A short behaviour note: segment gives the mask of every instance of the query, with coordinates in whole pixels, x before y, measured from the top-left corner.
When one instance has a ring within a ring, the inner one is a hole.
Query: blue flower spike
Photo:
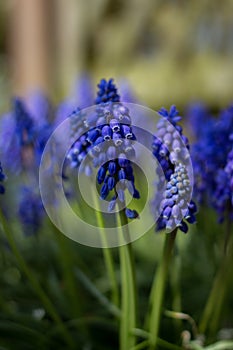
[[[232,136],[233,132],[233,106],[221,111],[218,120],[210,115],[202,120],[198,128],[194,129],[196,141],[193,146],[191,152],[195,180],[194,189],[194,195],[199,203],[210,205],[216,210],[219,223],[223,223],[227,217],[233,220],[232,189],[232,154],[233,140]]]
[[[86,117],[85,115],[80,116],[81,111],[71,115],[71,130],[74,143],[69,152],[67,157],[70,162],[71,167],[75,167],[85,171],[85,164],[82,168],[82,163],[87,156],[92,157],[92,167],[98,168],[97,179],[98,184],[101,185],[100,196],[101,200],[109,200],[109,211],[113,211],[117,202],[124,202],[125,198],[124,192],[128,189],[133,198],[140,198],[139,192],[135,187],[133,171],[131,161],[135,155],[135,151],[133,147],[133,143],[136,138],[132,130],[131,123],[131,119],[128,108],[119,102],[120,98],[117,92],[117,89],[112,79],[108,80],[102,79],[98,85],[98,91],[96,101],[96,107],[95,111]],[[128,210],[126,216],[132,219],[138,217],[135,210],[132,215]],[[82,136],[75,139],[75,133]]]
[[[185,233],[188,231],[188,227],[186,221],[191,224],[195,223],[196,219],[195,215],[197,212],[197,208],[193,200],[189,201],[190,191],[191,191],[189,178],[186,167],[182,164],[176,164],[174,172],[171,176],[167,184],[166,189],[163,200],[161,204],[161,214],[158,220],[157,225],[157,230],[166,229],[170,230],[173,229],[178,228]]]
[[[160,206],[160,216],[158,220],[156,229],[157,231],[165,229],[170,230],[178,228],[185,233],[188,231],[188,226],[186,222],[191,224],[196,222],[195,216],[197,209],[195,203],[189,199],[191,188],[185,161],[187,157],[189,148],[189,142],[187,138],[183,133],[182,127],[177,123],[182,119],[175,105],[172,105],[169,111],[163,107],[157,112],[161,117],[157,125],[157,132],[153,139],[152,150],[153,154],[160,164],[167,182],[165,193],[161,193],[163,186],[162,181],[160,176],[157,185],[157,191],[162,194],[158,198],[164,197],[163,198],[161,205],[154,200],[156,207]],[[160,175],[160,170],[157,169],[158,175]]]

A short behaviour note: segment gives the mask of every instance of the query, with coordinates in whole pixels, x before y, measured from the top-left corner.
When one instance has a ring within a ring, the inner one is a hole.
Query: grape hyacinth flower
[[[183,218],[189,223],[195,223],[196,204],[190,200],[191,187],[186,164],[186,161],[189,156],[189,143],[187,137],[183,133],[182,127],[178,123],[181,119],[178,111],[174,105],[172,105],[169,111],[164,108],[160,109],[158,113],[162,117],[157,124],[157,132],[153,139],[152,150],[153,154],[158,161],[163,171],[167,184],[165,194],[161,193],[163,187],[161,181],[163,181],[160,176],[156,185],[157,187],[157,194],[152,204],[157,208],[159,208],[160,216],[157,222],[157,231],[164,229],[171,229],[177,227],[182,231],[186,233],[188,231],[188,227]],[[160,198],[163,197],[162,204],[158,202],[158,198]],[[158,167],[157,172],[159,176],[160,169]]]
[[[1,151],[5,166],[13,172],[21,172],[19,171],[32,169],[35,165],[39,165],[42,153],[46,143],[52,131],[52,125],[48,119],[48,108],[43,107],[40,114],[31,114],[27,108],[26,102],[19,98],[14,98],[12,102],[12,111],[2,118],[0,125],[1,143]],[[13,156],[14,160],[8,158],[9,153]],[[31,101],[30,109],[33,110]],[[38,107],[38,101],[36,102]]]
[[[193,200],[189,202],[190,191],[191,191],[189,178],[186,167],[180,163],[175,166],[174,172],[171,176],[167,184],[165,193],[164,194],[164,198],[161,204],[161,215],[157,223],[157,230],[167,229],[171,229],[177,227],[186,234],[188,230],[188,225],[184,220],[191,224],[195,223],[196,219],[195,215],[197,211],[197,208]]]
[[[70,116],[71,120],[71,135],[74,140],[76,131],[83,134],[74,143],[67,156],[70,161],[71,167],[79,167],[81,171],[84,171],[87,176],[91,174],[90,164],[86,166],[84,161],[88,154],[92,159],[92,167],[98,168],[97,179],[98,184],[101,185],[100,196],[102,200],[106,199],[110,197],[109,206],[109,211],[114,210],[117,202],[122,204],[125,200],[125,190],[127,189],[134,198],[140,198],[139,193],[135,187],[133,168],[130,160],[134,156],[135,152],[133,146],[133,142],[136,138],[131,127],[131,119],[129,115],[129,110],[123,104],[119,103],[119,96],[111,78],[109,81],[102,79],[99,85],[98,96],[96,100],[96,110],[87,117],[80,118],[81,110]],[[126,207],[125,212],[127,217],[132,219],[138,217],[138,213]]]
[[[5,192],[5,188],[2,183],[3,183],[5,179],[5,175],[4,175],[1,163],[0,161],[0,194],[4,194]]]
[[[120,101],[120,97],[117,92],[117,89],[114,83],[113,84],[113,79],[111,79],[108,81],[107,81],[104,79],[102,79],[98,85],[99,90],[97,94],[97,97],[95,103],[97,104],[109,102],[118,102]]]
[[[205,105],[205,104],[198,102],[189,105],[185,113],[185,116],[187,116],[186,125],[187,123],[188,130],[191,136],[191,137],[196,138],[196,134],[200,139],[202,136],[202,134],[205,134],[206,130],[209,126],[213,119],[208,109]]]
[[[233,221],[233,149],[228,153],[227,163],[224,169],[219,169],[216,178],[216,189],[213,195],[213,206],[218,214],[218,223],[222,223],[227,215]]]
[[[229,175],[226,171],[226,168],[229,161],[228,158],[231,153],[232,147],[232,139],[231,135],[233,131],[233,106],[232,106],[221,112],[218,119],[210,118],[204,127],[202,125],[202,132],[196,134],[196,141],[192,148],[191,154],[193,163],[194,175],[196,180],[194,187],[194,195],[200,204],[209,203],[217,212],[218,216],[218,220],[221,224],[224,220],[226,209],[228,212],[230,194],[231,192]]]
[[[27,186],[26,186],[22,188],[21,187],[21,192],[18,212],[20,221],[25,235],[28,236],[32,235],[37,233],[42,225],[42,220],[44,212],[43,206],[40,195],[34,192],[32,188]]]
[[[180,137],[188,150],[189,148],[188,139],[184,136],[182,132],[182,127],[178,123],[181,119],[178,111],[173,104],[168,112],[165,108],[161,108],[157,113],[162,117],[157,125],[157,130],[156,136],[154,136],[152,147],[153,151],[153,154],[159,162],[164,172],[166,180],[169,180],[171,175],[174,170],[174,165],[178,159],[178,154],[180,158],[180,152],[183,152],[182,146],[180,141]],[[169,152],[169,148],[173,148],[171,152]],[[185,153],[183,156],[186,157]],[[175,131],[176,129],[177,133]]]
[[[76,80],[74,88],[70,96],[63,101],[58,107],[56,113],[55,121],[54,122],[55,126],[57,126],[61,123],[70,115],[77,109],[77,105],[80,109],[83,109],[93,105],[94,97],[94,87],[93,87],[91,79],[88,74],[84,73]]]

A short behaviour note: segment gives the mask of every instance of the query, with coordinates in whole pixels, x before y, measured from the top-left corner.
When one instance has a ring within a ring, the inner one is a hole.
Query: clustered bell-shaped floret
[[[120,97],[117,92],[117,89],[114,83],[113,84],[113,79],[108,80],[102,79],[98,85],[99,91],[98,89],[97,97],[95,101],[96,104],[104,103],[109,102],[118,102],[120,101]]]
[[[101,186],[100,195],[101,199],[105,199],[109,196],[111,196],[109,204],[109,211],[113,210],[118,200],[124,202],[126,188],[134,198],[139,198],[139,192],[135,189],[133,170],[131,160],[135,155],[135,151],[133,147],[133,142],[136,138],[132,130],[131,123],[131,119],[128,108],[120,103],[115,103],[120,99],[115,86],[111,79],[108,83],[104,80],[98,85],[99,89],[96,110],[85,116],[85,111],[71,114],[71,137],[75,140],[67,156],[70,161],[71,167],[78,168],[88,176],[92,173],[92,167],[84,161],[86,157],[91,157],[93,167],[98,169],[97,181]],[[126,213],[127,217],[134,218],[138,216],[137,211],[132,211],[127,208]],[[107,97],[109,102],[103,103]],[[99,103],[101,97],[105,96],[101,101],[103,102]],[[107,91],[103,96],[104,89]]]
[[[159,121],[157,125],[157,130],[156,134],[153,138],[152,148],[153,150],[153,154],[159,162],[163,170],[166,179],[169,180],[170,177],[174,170],[174,165],[182,156],[185,160],[186,154],[180,154],[189,149],[188,139],[182,134],[182,127],[176,123],[181,120],[181,118],[178,111],[174,105],[170,107],[170,111],[168,111],[164,108],[161,108],[157,113],[162,117]],[[185,150],[183,144],[184,144],[186,148]]]
[[[168,229],[173,229],[177,227],[185,233],[188,231],[188,225],[184,220],[191,224],[195,223],[196,221],[195,215],[197,211],[196,205],[193,201],[189,201],[190,193],[191,189],[190,182],[186,167],[182,163],[175,166],[174,172],[171,176],[167,184],[165,193],[164,194],[164,198],[161,204],[161,213],[160,217],[157,222],[157,230]]]
[[[165,195],[163,192],[163,179],[159,166],[156,170],[158,176],[156,196],[153,202],[154,206],[160,209],[161,214],[157,222],[157,231],[164,229],[173,229],[177,227],[184,232],[188,232],[188,227],[184,219],[189,223],[195,223],[195,218],[196,206],[194,202],[189,199],[191,189],[186,166],[184,166],[189,155],[189,143],[187,137],[183,133],[182,127],[178,123],[181,119],[178,111],[174,105],[172,105],[169,111],[164,108],[160,109],[158,113],[162,117],[157,124],[157,131],[153,138],[152,149],[153,154],[159,162],[166,180],[168,181],[166,186]],[[160,206],[161,196],[164,197]]]

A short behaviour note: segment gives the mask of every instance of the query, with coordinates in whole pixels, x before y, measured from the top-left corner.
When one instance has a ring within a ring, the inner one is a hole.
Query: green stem
[[[69,347],[73,349],[74,347],[74,343],[72,338],[66,329],[60,317],[55,308],[46,294],[43,290],[31,271],[23,257],[18,249],[17,244],[16,244],[12,233],[1,210],[0,211],[0,222],[2,223],[2,227],[7,237],[10,246],[21,269],[24,273],[28,279],[31,285],[35,292],[38,296],[48,313],[57,325],[61,331],[63,335],[64,339]]]
[[[199,329],[202,334],[206,334],[207,331],[209,331],[210,335],[214,336],[217,330],[226,293],[229,281],[230,280],[229,275],[231,272],[231,268],[233,253],[233,237],[227,234],[229,236],[228,241],[228,251],[225,252],[221,260],[221,263],[217,272],[214,279],[213,285],[211,290],[206,304],[204,310],[200,323]],[[227,229],[228,229],[230,233],[230,225],[227,225]]]
[[[125,242],[129,242],[128,238],[129,234],[127,225],[128,221],[124,212],[120,210],[119,215],[122,233],[122,237],[121,237],[123,245],[119,246],[120,257],[121,279],[121,310],[120,339],[120,350],[128,350],[135,347],[136,340],[135,336],[132,332],[133,329],[136,328],[136,288],[135,267],[132,248],[132,243],[125,244]]]
[[[182,348],[181,347],[174,344],[168,342],[158,337],[157,340],[157,344],[162,347],[166,349],[177,350],[182,350]],[[148,340],[148,345],[150,344],[149,340],[151,336],[150,333],[147,332],[141,329],[133,329],[133,334],[134,334],[138,337],[140,337]],[[139,345],[142,344],[144,343],[140,343]]]
[[[192,332],[194,339],[197,339],[199,334],[197,326],[195,321],[190,315],[180,312],[173,311],[169,310],[165,310],[165,316],[178,320],[186,320],[190,325],[192,329]]]
[[[129,349],[132,350],[141,350],[148,347],[149,343],[149,341],[147,340],[144,341]]]
[[[121,313],[117,306],[116,305],[111,303],[106,297],[106,296],[101,293],[96,287],[95,285],[80,269],[76,268],[75,271],[76,276],[85,287],[109,312],[117,318],[119,318],[121,317]]]
[[[119,293],[118,286],[114,265],[114,261],[112,253],[110,248],[103,248],[103,255],[106,268],[109,280],[112,293],[112,303],[116,305],[117,306],[119,306]],[[95,205],[97,209],[95,212],[97,223],[100,228],[104,228],[105,226],[104,219],[100,210],[99,206],[98,197],[97,199],[95,195],[93,195],[93,200]],[[104,232],[101,232],[101,237],[102,241],[105,246],[107,245],[107,241]]]
[[[76,280],[74,274],[74,267],[71,250],[70,243],[66,237],[59,231],[53,225],[53,229],[57,239],[60,250],[62,268],[63,268],[64,283],[66,287],[68,296],[69,296],[72,306],[72,310],[71,310],[74,317],[75,319],[80,313],[79,299]]]
[[[182,308],[181,293],[180,279],[181,273],[181,258],[179,254],[174,254],[172,266],[173,266],[172,271],[172,272],[169,277],[170,277],[172,292],[173,299],[172,302],[172,309],[176,311],[177,312],[181,312]],[[182,323],[181,319],[177,318],[174,318],[174,325],[176,332],[176,334],[180,334],[180,332],[182,328]]]
[[[159,266],[153,282],[151,294],[151,309],[149,317],[149,331],[151,335],[150,338],[150,350],[154,350],[156,348],[158,339],[160,323],[162,310],[162,306],[164,297],[165,286],[168,273],[169,265],[171,258],[176,236],[177,230],[176,228],[172,233],[166,234],[163,254],[161,262]]]

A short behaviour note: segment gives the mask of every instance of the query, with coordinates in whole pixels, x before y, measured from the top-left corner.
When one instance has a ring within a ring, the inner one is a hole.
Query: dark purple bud
[[[123,168],[121,168],[118,173],[118,178],[119,180],[123,180],[126,179],[126,174]]]
[[[122,127],[123,134],[125,138],[130,139],[133,137],[132,131],[130,126],[126,125],[123,124]]]
[[[189,209],[192,214],[198,213],[197,212],[197,207],[195,202],[193,201],[191,201],[188,206]]]
[[[127,159],[125,154],[121,153],[119,156],[118,161],[119,166],[121,167],[125,167],[129,164],[129,160]]]
[[[163,211],[163,218],[167,220],[168,219],[170,218],[172,210],[171,207],[166,207]]]
[[[183,221],[179,224],[179,228],[182,232],[187,233],[188,231],[188,225]]]
[[[80,137],[80,141],[83,146],[87,146],[87,137],[86,139],[87,135],[83,135]]]
[[[101,194],[101,199],[104,199],[102,200],[106,199],[106,196],[107,198],[109,191],[108,186],[106,183],[102,186],[100,196]]]
[[[111,128],[107,125],[105,125],[102,129],[102,135],[105,141],[106,141],[110,140],[112,136],[112,132]]]
[[[100,184],[104,181],[106,174],[106,168],[103,166],[101,166],[98,171],[97,176],[97,180],[98,184]]]
[[[110,176],[108,179],[108,188],[110,192],[115,186],[115,181],[114,177]]]
[[[110,126],[113,132],[116,133],[120,131],[120,125],[118,121],[119,120],[113,119],[110,121]]]
[[[136,210],[132,210],[128,208],[125,209],[125,213],[127,217],[127,218],[132,219],[138,218],[139,216],[139,215]]]
[[[120,146],[122,143],[123,142],[122,137],[120,133],[113,133],[113,140],[116,146]]]
[[[166,146],[165,148],[165,145],[161,145],[159,152],[159,155],[163,157],[164,157],[168,154],[168,150]]]
[[[94,149],[98,152],[100,152],[100,145],[103,141],[104,143],[104,141],[103,137],[98,137],[94,143]]]
[[[197,223],[196,222],[196,218],[192,213],[188,219],[187,217],[187,222],[191,224]]]
[[[138,199],[140,199],[140,194],[138,190],[136,189],[134,189],[133,196],[133,198]]]

